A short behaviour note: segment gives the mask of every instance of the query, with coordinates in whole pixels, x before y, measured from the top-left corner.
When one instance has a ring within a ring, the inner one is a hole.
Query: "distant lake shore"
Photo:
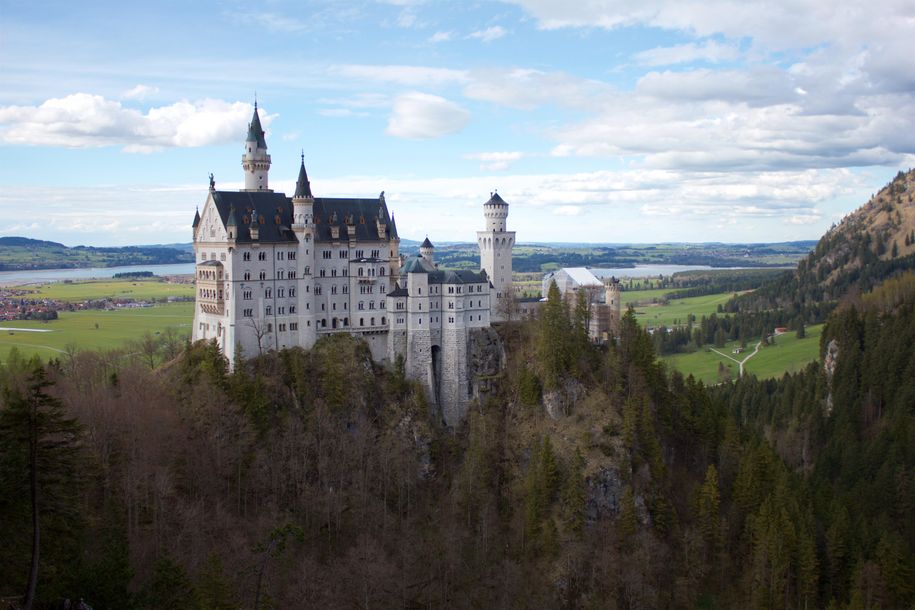
[[[64,281],[74,281],[112,278],[115,274],[148,271],[157,276],[190,275],[194,273],[195,263],[181,263],[179,264],[149,265],[140,265],[113,267],[28,270],[0,272],[0,285],[17,285]],[[590,268],[598,278],[615,277],[640,278],[662,275],[668,276],[678,272],[699,270],[740,269],[747,267],[715,267],[704,265],[649,264],[630,267],[608,268]]]
[[[71,281],[112,278],[116,274],[149,271],[157,276],[178,275],[193,275],[195,263],[180,263],[176,264],[146,265],[117,266],[111,267],[52,269],[8,271],[0,272],[0,285],[17,285],[72,280]]]

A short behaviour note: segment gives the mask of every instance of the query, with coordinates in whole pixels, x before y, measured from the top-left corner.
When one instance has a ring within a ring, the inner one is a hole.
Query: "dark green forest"
[[[461,428],[449,431],[400,367],[373,364],[366,345],[342,333],[322,339],[313,349],[268,353],[231,372],[214,345],[201,342],[154,360],[121,352],[81,352],[49,364],[12,357],[0,368],[0,539],[0,598],[14,607],[54,608],[81,597],[94,608],[368,608],[372,607],[657,608],[911,608],[913,601],[915,468],[915,280],[907,275],[835,310],[823,334],[823,361],[774,382],[747,378],[711,388],[664,368],[631,312],[623,317],[618,344],[598,348],[586,341],[586,309],[551,294],[539,320],[506,324],[499,329],[509,360],[493,394],[473,406]]]

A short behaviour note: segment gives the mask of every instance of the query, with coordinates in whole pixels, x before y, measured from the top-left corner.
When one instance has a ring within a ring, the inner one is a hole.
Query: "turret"
[[[506,230],[506,222],[508,214],[508,204],[496,193],[491,193],[491,197],[484,205],[484,216],[486,220],[486,231],[498,231],[502,232]]]
[[[255,102],[254,112],[248,129],[248,133],[245,143],[245,152],[242,158],[242,163],[245,174],[245,191],[269,191],[268,184],[268,175],[271,163],[270,156],[267,152],[267,146],[258,111],[257,103]]]
[[[303,153],[295,191],[292,199],[293,207],[293,217],[294,219],[292,229],[295,231],[301,231],[312,224],[313,205],[314,201],[309,181],[304,163],[304,155]]]
[[[514,296],[512,282],[512,251],[515,241],[515,233],[506,230],[509,206],[495,191],[484,205],[484,216],[486,223],[486,229],[477,233],[478,245],[480,250],[481,268],[486,271],[494,290],[494,298],[490,298],[491,308],[491,321],[501,321],[505,319],[505,312],[510,310]]]
[[[434,247],[427,235],[420,247],[420,253],[421,257],[429,263],[434,265]]]

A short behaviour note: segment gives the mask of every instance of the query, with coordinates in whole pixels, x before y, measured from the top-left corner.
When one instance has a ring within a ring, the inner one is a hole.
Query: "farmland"
[[[193,302],[181,302],[141,308],[126,308],[114,310],[89,310],[70,312],[60,312],[59,319],[45,322],[33,321],[12,321],[0,323],[0,361],[5,361],[11,349],[15,346],[23,356],[29,357],[37,353],[43,359],[60,356],[67,351],[69,345],[74,345],[81,350],[122,348],[128,341],[140,339],[145,332],[161,333],[170,328],[182,336],[189,336],[193,315]],[[17,329],[33,329],[46,332],[31,332]]]
[[[793,331],[776,337],[773,344],[761,348],[757,354],[744,363],[745,373],[764,378],[778,377],[787,372],[795,372],[806,366],[809,362],[817,360],[819,353],[819,342],[823,324],[806,327],[806,338],[798,339]],[[708,384],[713,384],[719,381],[719,363],[723,362],[728,369],[731,378],[735,378],[739,372],[737,363],[709,349],[704,348],[692,353],[675,355],[662,358],[668,365],[686,375],[690,374]],[[717,348],[719,352],[730,355],[739,360],[749,355],[759,338],[748,342],[748,350],[736,356],[731,352],[740,345],[738,341],[727,342],[722,348]]]

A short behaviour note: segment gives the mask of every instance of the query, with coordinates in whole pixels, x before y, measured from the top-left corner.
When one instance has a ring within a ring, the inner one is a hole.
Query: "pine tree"
[[[720,535],[720,496],[718,474],[714,464],[710,464],[707,469],[704,482],[699,490],[698,501],[698,514],[699,528],[710,552],[714,552],[718,547]]]
[[[556,389],[560,385],[560,381],[569,371],[571,359],[570,340],[570,322],[567,308],[556,283],[552,280],[548,292],[547,301],[541,312],[540,321],[540,334],[538,346],[538,359],[543,370],[543,376],[544,388],[548,390]]]
[[[24,500],[20,503],[29,509],[29,525],[22,524],[31,537],[31,559],[23,605],[26,610],[30,610],[36,602],[40,567],[47,562],[41,552],[65,545],[67,538],[72,538],[82,518],[73,510],[74,499],[79,497],[82,481],[80,474],[86,459],[80,444],[82,429],[75,419],[66,417],[61,401],[47,393],[52,384],[47,378],[44,366],[37,356],[25,365],[26,380],[22,385],[11,379],[1,396],[4,407],[0,410],[0,460],[4,493]],[[20,470],[9,470],[11,465],[25,466]],[[52,524],[55,529],[48,531],[45,526]]]
[[[153,608],[172,608],[176,610],[199,610],[200,604],[196,592],[184,567],[166,554],[155,561],[152,579],[143,591],[142,595],[146,607]]]
[[[571,532],[580,532],[584,524],[587,498],[587,487],[584,473],[585,461],[580,451],[576,449],[563,484],[561,495],[562,510],[565,527]]]
[[[208,610],[233,610],[238,606],[235,602],[235,594],[231,582],[224,572],[223,564],[219,556],[215,553],[211,553],[197,580],[198,598],[202,607]]]

